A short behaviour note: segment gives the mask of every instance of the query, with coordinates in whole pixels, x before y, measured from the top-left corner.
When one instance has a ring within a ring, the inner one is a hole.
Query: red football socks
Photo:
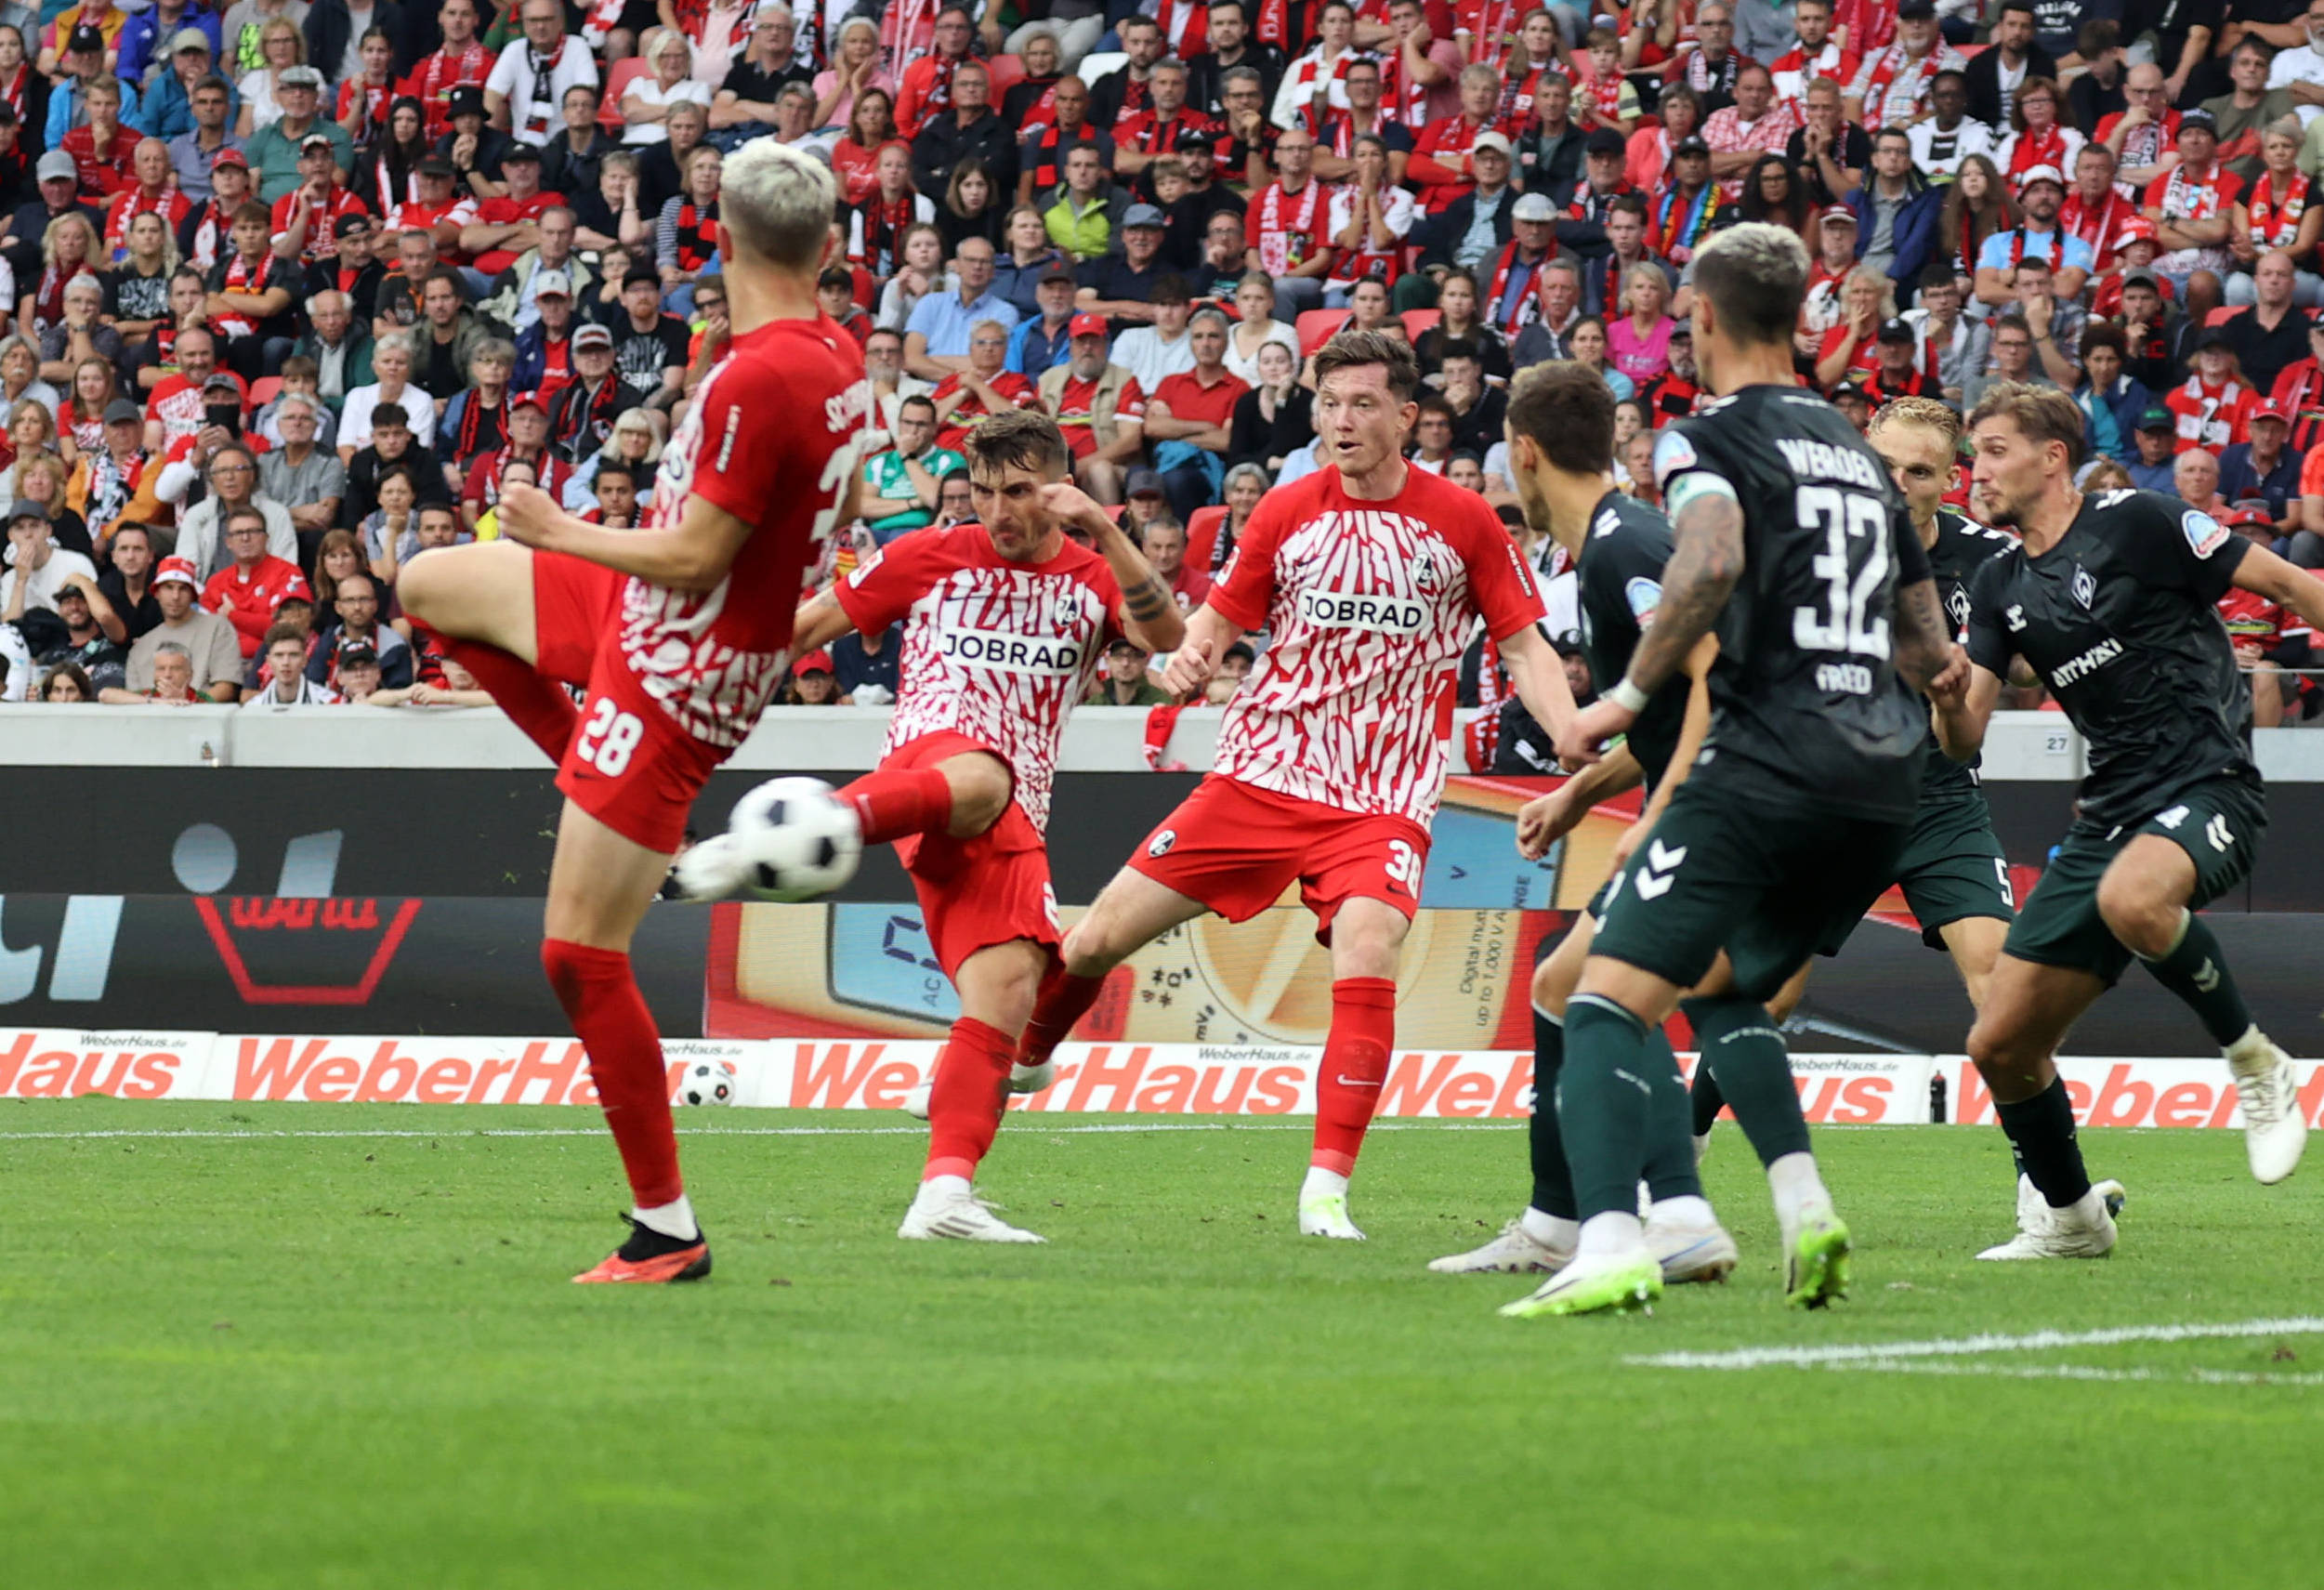
[[[485,642],[444,637],[444,650],[471,673],[514,723],[548,756],[552,763],[560,765],[579,722],[579,711],[570,693],[513,653]]]
[[[1353,978],[1333,982],[1333,1016],[1317,1077],[1317,1113],[1310,1165],[1350,1176],[1379,1099],[1394,1042],[1396,983],[1388,979]]]
[[[864,845],[884,843],[913,835],[943,833],[952,815],[952,800],[949,782],[939,768],[877,769],[844,786],[837,794],[855,807]]]
[[[1068,972],[1061,964],[1053,964],[1044,979],[1020,1046],[1019,1063],[1035,1067],[1049,1060],[1057,1047],[1069,1037],[1073,1028],[1096,1003],[1104,986],[1106,973],[1085,978]]]
[[[923,1180],[953,1175],[973,1181],[977,1167],[991,1148],[1005,1108],[1007,1083],[1017,1042],[1008,1035],[981,1021],[963,1017],[952,1025],[947,1045],[939,1054],[929,1099],[930,1146]]]
[[[577,1036],[587,1053],[590,1072],[639,1209],[653,1209],[676,1202],[683,1193],[661,1042],[652,1018],[636,981],[628,954],[550,938],[543,943],[543,966]]]

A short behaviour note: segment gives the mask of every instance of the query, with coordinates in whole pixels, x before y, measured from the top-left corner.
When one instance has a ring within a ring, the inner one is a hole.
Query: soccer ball
[[[729,1105],[735,1102],[739,1078],[732,1064],[724,1060],[714,1062],[697,1062],[686,1071],[679,1086],[678,1101],[688,1106]]]
[[[746,794],[733,810],[729,829],[746,871],[744,881],[754,893],[767,900],[790,903],[814,899],[843,887],[854,875],[861,854],[860,828],[855,809],[819,779],[794,777],[771,780]]]

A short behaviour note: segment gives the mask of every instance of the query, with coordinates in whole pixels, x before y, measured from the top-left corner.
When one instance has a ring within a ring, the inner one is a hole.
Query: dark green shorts
[[[2247,879],[2267,821],[2264,793],[2239,780],[2219,777],[2183,792],[2175,803],[2144,821],[2108,827],[2079,819],[2068,831],[2007,936],[2005,953],[2023,961],[2089,971],[2112,984],[2134,957],[2113,935],[2099,913],[2097,899],[2100,881],[2116,856],[2138,834],[2156,834],[2177,844],[2196,865],[2197,886],[2187,906],[2197,910]]]
[[[1989,809],[1980,792],[1950,792],[1920,805],[1895,878],[1930,948],[1943,950],[1942,927],[1968,918],[1987,916],[2008,924],[2016,914],[2005,856],[1992,828]],[[1837,955],[1857,924],[1838,925],[1833,938],[1818,948],[1820,954]]]
[[[1700,982],[1724,948],[1733,963],[1739,991],[1751,998],[1769,998],[1837,927],[1857,922],[1891,882],[1910,833],[1910,823],[1750,807],[1691,781],[1681,787],[1654,830],[1612,881],[1591,952],[1646,969],[1682,988]]]

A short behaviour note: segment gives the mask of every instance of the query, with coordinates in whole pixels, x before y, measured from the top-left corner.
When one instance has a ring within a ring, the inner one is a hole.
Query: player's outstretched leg
[[[2252,1174],[2263,1184],[2278,1183],[2294,1173],[2304,1151],[2307,1128],[2297,1097],[2297,1081],[2288,1057],[2256,1027],[2212,927],[2186,907],[2198,886],[2197,867],[2186,850],[2172,841],[2148,833],[2134,837],[2109,864],[2098,886],[2097,907],[2110,932],[2146,964],[2152,976],[2194,1011],[2230,1062],[2245,1119],[2247,1152]]]
[[[1682,1005],[1694,1026],[1702,1065],[1710,1069],[1766,1169],[1779,1219],[1784,1254],[1786,1299],[1796,1307],[1819,1307],[1845,1294],[1849,1278],[1850,1239],[1819,1176],[1782,1038],[1763,1003],[1738,992],[1692,997]]]
[[[1137,950],[1170,928],[1204,913],[1209,907],[1127,867],[1116,874],[1084,915],[1066,935],[1059,954],[1043,979],[1016,1056],[1018,1072],[1049,1071],[1055,1051],[1096,1002],[1111,969]]]
[[[1385,1080],[1395,1039],[1396,972],[1411,920],[1395,907],[1376,899],[1359,897],[1343,900],[1330,919],[1333,977],[1332,1020],[1317,1072],[1317,1110],[1309,1166],[1297,1202],[1300,1234],[1357,1241],[1365,1239],[1347,1213],[1348,1184]]]
[[[2024,1175],[2038,1197],[2020,1200],[2018,1234],[2010,1241],[1979,1253],[1980,1260],[2104,1257],[2115,1247],[2117,1236],[2107,1191],[2118,1184],[2093,1185],[2082,1159],[2071,1106],[2052,1058],[2065,1033],[2107,986],[2097,974],[2078,968],[2037,964],[2005,953],[1999,958],[1967,1045]]]
[[[446,548],[406,566],[397,579],[397,596],[408,614],[443,637],[447,652],[472,673],[507,716],[556,763],[561,763],[580,719],[577,705],[558,680],[584,685],[603,626],[608,595],[620,582],[611,571],[572,558],[553,558],[510,540]]]
[[[576,1035],[587,1054],[591,1076],[632,1189],[631,1235],[615,1253],[574,1280],[584,1282],[663,1282],[700,1279],[711,1271],[711,1254],[683,1188],[659,1032],[633,974],[627,945],[667,866],[667,857],[635,844],[568,801],[561,822],[549,891],[542,964]]]

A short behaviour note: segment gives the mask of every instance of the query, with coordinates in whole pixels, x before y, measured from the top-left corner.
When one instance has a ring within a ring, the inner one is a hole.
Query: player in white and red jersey
[[[1536,626],[1543,609],[1530,570],[1497,517],[1477,496],[1406,464],[1397,445],[1415,419],[1418,371],[1408,343],[1376,333],[1342,332],[1316,355],[1315,424],[1329,466],[1263,499],[1165,674],[1165,686],[1184,698],[1204,689],[1215,659],[1245,632],[1265,628],[1273,641],[1227,712],[1214,770],[1150,837],[1064,940],[1062,967],[1044,982],[1018,1061],[1043,1064],[1095,1001],[1107,973],[1144,943],[1208,910],[1241,922],[1269,907],[1294,880],[1333,956],[1333,1014],[1317,1076],[1317,1118],[1309,1172],[1298,1203],[1301,1233],[1361,1240],[1346,1210],[1346,1185],[1383,1084],[1393,1042],[1398,958],[1419,896],[1452,729],[1457,663],[1480,617],[1527,708],[1544,725],[1566,722],[1575,710],[1560,664]]]
[[[546,901],[543,965],[583,1045],[636,1199],[630,1240],[579,1281],[658,1282],[706,1275],[711,1258],[680,1178],[659,1037],[631,970],[628,945],[682,838],[688,811],[710,772],[743,741],[784,677],[797,599],[851,493],[872,396],[852,338],[820,311],[814,283],[829,251],[836,188],[828,168],[767,138],[738,151],[723,170],[719,230],[733,333],[731,349],[702,383],[666,450],[648,525],[612,532],[566,514],[538,487],[510,486],[498,504],[502,540],[422,554],[398,580],[403,603],[558,764],[565,801]],[[587,700],[578,715],[562,684],[584,681]]]
[[[799,611],[795,646],[820,646],[851,628],[872,636],[900,623],[899,690],[878,769],[838,792],[855,807],[866,842],[892,841],[913,881],[930,942],[962,1007],[936,1067],[926,1112],[932,1128],[923,1180],[899,1236],[1018,1242],[1044,1240],[1003,1222],[974,1198],[974,1176],[997,1133],[1007,1094],[1047,1085],[1046,1072],[1012,1076],[1012,1060],[1060,937],[1044,843],[1058,745],[1067,717],[1093,683],[1106,644],[1122,634],[1152,650],[1175,649],[1185,632],[1168,585],[1105,511],[1070,481],[1070,450],[1057,422],[1037,411],[1008,411],[980,422],[966,438],[977,522],[913,532],[891,544]],[[1088,534],[1094,551],[1066,538],[1069,523]]]

